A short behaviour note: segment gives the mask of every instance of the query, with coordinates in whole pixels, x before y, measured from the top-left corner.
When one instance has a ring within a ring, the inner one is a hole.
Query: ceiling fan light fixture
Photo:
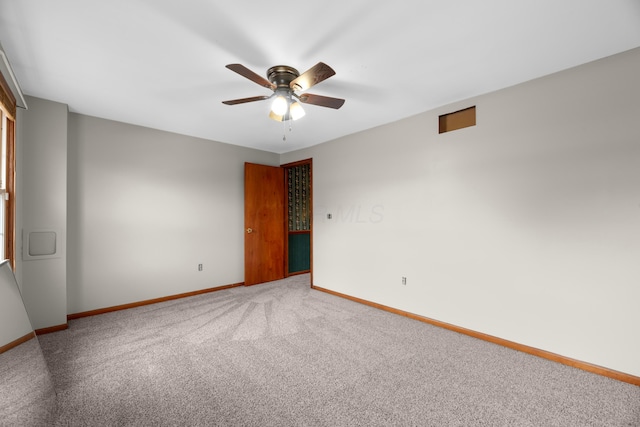
[[[297,120],[301,118],[306,114],[302,106],[298,101],[295,101],[290,105],[289,114],[292,120]]]
[[[275,121],[281,122],[285,120],[286,120],[285,115],[278,115],[276,114],[272,111],[270,111],[269,114],[269,118]]]
[[[271,107],[271,111],[275,114],[279,116],[284,116],[287,112],[289,108],[289,103],[286,97],[282,95],[278,95],[274,100]]]

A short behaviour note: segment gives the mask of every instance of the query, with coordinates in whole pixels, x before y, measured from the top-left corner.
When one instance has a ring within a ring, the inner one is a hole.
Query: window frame
[[[4,198],[4,224],[0,224],[4,229],[4,258],[9,260],[11,266],[14,271],[16,266],[15,235],[16,216],[15,211],[15,143],[16,99],[9,87],[4,76],[0,72],[0,107],[2,114],[0,113],[2,138],[5,140],[5,152],[1,154],[6,158],[5,175],[2,179],[4,185],[0,193],[0,197]]]

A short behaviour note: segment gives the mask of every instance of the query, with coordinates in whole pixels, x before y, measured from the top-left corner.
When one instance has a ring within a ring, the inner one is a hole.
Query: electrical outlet
[[[402,285],[406,285],[407,283],[407,279],[406,277],[402,277]]]
[[[201,264],[198,264],[198,271],[202,271],[203,269],[203,264],[199,263]]]

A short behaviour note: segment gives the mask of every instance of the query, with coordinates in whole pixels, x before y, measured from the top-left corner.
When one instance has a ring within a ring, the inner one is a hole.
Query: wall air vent
[[[476,125],[476,105],[468,108],[439,116],[439,132],[440,134]]]

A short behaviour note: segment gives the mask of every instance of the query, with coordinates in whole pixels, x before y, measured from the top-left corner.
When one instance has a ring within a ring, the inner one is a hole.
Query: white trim
[[[16,106],[27,110],[27,105],[24,96],[9,62],[8,58],[5,53],[1,43],[0,44],[0,56],[2,57],[2,61],[0,61],[0,71],[5,78],[13,94],[16,98]]]

